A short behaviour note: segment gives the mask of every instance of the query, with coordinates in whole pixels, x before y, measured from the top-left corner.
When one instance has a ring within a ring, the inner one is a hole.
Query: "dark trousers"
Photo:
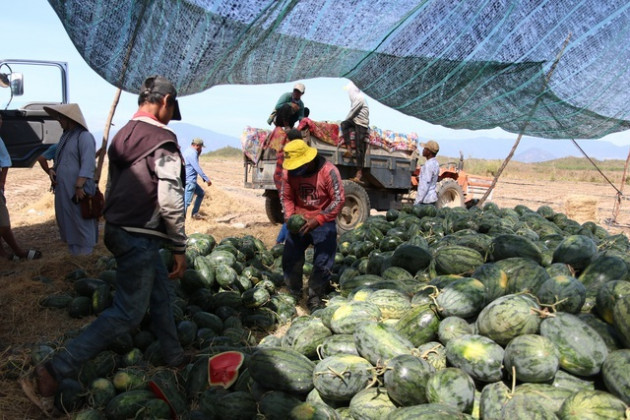
[[[292,293],[298,294],[302,291],[303,277],[303,267],[305,260],[305,252],[309,245],[314,246],[313,267],[308,283],[308,297],[325,295],[330,287],[330,279],[337,246],[335,222],[328,222],[305,235],[289,233],[286,238],[282,260],[282,265],[285,283]]]
[[[368,128],[356,124],[350,120],[342,121],[340,125],[343,133],[344,141],[347,147],[350,148],[351,144],[350,135],[351,131],[355,131],[356,158],[357,168],[363,168],[365,164],[365,152],[366,148],[365,143],[365,139],[367,136]]]

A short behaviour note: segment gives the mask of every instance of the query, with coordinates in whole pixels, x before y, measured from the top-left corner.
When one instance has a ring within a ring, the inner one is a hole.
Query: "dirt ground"
[[[42,309],[37,303],[41,298],[50,294],[68,289],[71,283],[64,279],[67,273],[80,268],[95,277],[102,269],[98,257],[108,254],[101,240],[93,255],[79,258],[70,256],[64,244],[60,242],[54,219],[53,196],[48,190],[49,183],[44,172],[37,166],[31,169],[10,169],[5,192],[15,236],[23,248],[35,248],[42,251],[44,257],[38,261],[0,262],[0,419],[31,419],[42,418],[37,410],[22,394],[16,381],[21,370],[27,363],[32,345],[55,339],[70,329],[81,327],[92,319],[73,320],[63,311]],[[214,183],[211,187],[203,186],[207,193],[200,212],[207,218],[201,221],[188,219],[187,233],[198,232],[210,233],[218,240],[230,236],[254,235],[270,246],[274,245],[279,226],[269,222],[266,216],[262,191],[244,189],[242,159],[202,159],[202,166]],[[590,219],[603,226],[612,233],[630,233],[630,204],[623,200],[616,224],[608,224],[607,219],[611,219],[615,197],[615,189],[603,183],[578,183],[531,181],[529,176],[526,180],[510,178],[498,182],[491,200],[501,207],[513,207],[521,203],[535,209],[542,205],[549,205],[556,211],[567,213],[566,203],[576,195],[590,197],[592,207],[580,213],[590,215]]]

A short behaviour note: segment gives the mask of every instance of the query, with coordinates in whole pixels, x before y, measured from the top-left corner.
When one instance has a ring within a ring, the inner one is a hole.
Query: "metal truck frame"
[[[10,99],[5,109],[0,109],[0,114],[3,120],[3,124],[0,128],[0,136],[3,140],[11,158],[13,167],[29,168],[33,166],[39,156],[52,144],[57,143],[63,131],[57,120],[47,114],[42,107],[49,105],[57,105],[61,103],[68,103],[68,66],[66,62],[12,59],[0,59],[0,82],[7,82],[10,89]],[[20,108],[13,109],[9,108],[13,97],[21,95],[24,90],[24,79],[22,73],[14,73],[11,68],[12,65],[44,66],[58,68],[60,72],[59,85],[61,89],[62,102],[31,102]],[[9,73],[4,73],[5,69],[9,69]]]

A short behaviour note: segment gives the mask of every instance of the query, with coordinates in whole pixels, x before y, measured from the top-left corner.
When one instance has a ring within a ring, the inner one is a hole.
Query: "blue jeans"
[[[313,264],[313,269],[308,282],[308,298],[315,296],[320,297],[328,292],[337,244],[336,222],[332,221],[324,224],[305,235],[288,233],[285,244],[282,259],[282,265],[285,282],[291,293],[297,294],[301,293],[303,280],[303,267],[305,260],[305,252],[309,245],[313,245],[314,249]]]
[[[191,214],[193,215],[198,213],[203,199],[205,194],[204,190],[195,182],[191,182],[186,184],[185,189],[185,214],[192,201],[193,195],[196,195],[196,197]]]
[[[116,226],[106,223],[104,235],[104,242],[117,261],[116,290],[112,306],[103,311],[83,332],[52,358],[51,366],[57,378],[70,377],[75,376],[82,364],[91,359],[107,347],[117,337],[133,330],[140,324],[149,308],[151,319],[151,329],[160,342],[163,359],[168,365],[175,366],[182,362],[184,355],[178,337],[172,309],[174,294],[173,282],[168,278],[168,272],[160,256],[159,251],[162,240],[155,238],[131,234]]]

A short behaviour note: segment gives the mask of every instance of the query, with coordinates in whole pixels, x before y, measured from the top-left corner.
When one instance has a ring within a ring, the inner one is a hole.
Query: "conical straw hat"
[[[60,114],[72,120],[88,130],[86,122],[78,104],[74,103],[68,104],[55,105],[47,106],[42,107],[47,113],[53,117],[57,118],[59,114]]]

